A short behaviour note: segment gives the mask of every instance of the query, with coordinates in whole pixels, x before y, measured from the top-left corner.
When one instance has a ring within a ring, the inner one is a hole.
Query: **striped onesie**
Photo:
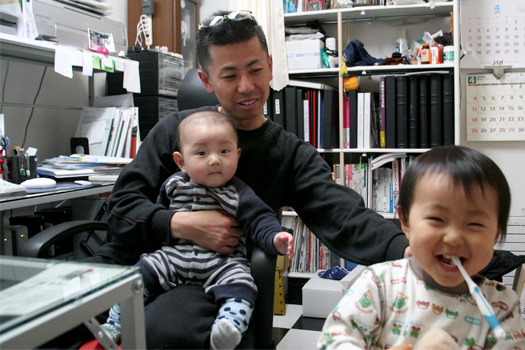
[[[227,255],[205,249],[188,240],[179,239],[150,254],[144,254],[137,264],[141,269],[148,297],[170,290],[181,284],[202,285],[207,293],[211,293],[217,301],[228,298],[241,298],[254,303],[257,293],[257,288],[250,272],[250,265],[246,255],[246,236],[248,236],[268,253],[278,254],[273,245],[273,237],[279,232],[283,231],[275,213],[243,182],[235,177],[222,187],[211,188],[191,183],[186,173],[178,172],[167,179],[162,186],[157,202],[176,211],[224,210],[236,219],[243,232],[233,253]]]

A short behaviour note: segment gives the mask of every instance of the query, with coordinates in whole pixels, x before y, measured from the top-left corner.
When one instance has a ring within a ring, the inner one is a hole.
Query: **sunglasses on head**
[[[209,28],[220,24],[224,22],[224,20],[228,19],[234,21],[238,21],[250,18],[254,19],[253,12],[246,10],[242,10],[240,11],[234,11],[222,16],[218,15],[219,16],[212,16],[205,19],[199,23],[199,29],[205,28]]]

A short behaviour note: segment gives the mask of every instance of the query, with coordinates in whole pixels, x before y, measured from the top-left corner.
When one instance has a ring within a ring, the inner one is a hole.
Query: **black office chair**
[[[276,264],[276,256],[265,253],[260,247],[250,243],[248,247],[251,264],[252,274],[259,291],[252,317],[252,321],[247,332],[238,348],[247,349],[271,349],[275,348],[272,338],[274,285]],[[42,258],[49,258],[49,252],[52,246],[62,240],[84,232],[97,231],[102,231],[108,234],[107,241],[111,238],[107,223],[98,221],[78,220],[64,223],[53,226],[37,234],[27,241],[19,250],[19,256]],[[178,92],[178,100],[179,110],[183,110],[208,105],[217,105],[218,101],[215,96],[208,93],[198,76],[196,69],[190,69],[183,80]]]

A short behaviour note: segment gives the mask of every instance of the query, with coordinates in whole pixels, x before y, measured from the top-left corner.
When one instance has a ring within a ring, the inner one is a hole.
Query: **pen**
[[[480,289],[470,277],[465,270],[462,265],[460,260],[456,257],[452,257],[452,262],[457,266],[466,282],[468,286],[469,290],[477,304],[477,305],[483,316],[487,321],[493,330],[497,338],[501,339],[505,339],[506,335],[505,331],[503,329],[499,323],[496,316],[493,311],[488,302],[482,294]]]

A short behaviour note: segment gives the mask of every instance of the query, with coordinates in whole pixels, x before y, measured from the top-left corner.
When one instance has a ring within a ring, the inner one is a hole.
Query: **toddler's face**
[[[416,184],[413,203],[410,208],[407,221],[402,223],[403,229],[409,240],[413,254],[423,269],[438,283],[443,286],[450,287],[458,286],[464,281],[457,267],[451,262],[450,257],[457,256],[461,259],[463,265],[470,276],[474,275],[487,266],[493,256],[493,248],[496,243],[499,234],[498,225],[498,197],[493,187],[485,186],[483,193],[480,188],[473,188],[472,198],[468,198],[461,186],[454,186],[452,179],[448,175],[440,174],[426,174]]]

